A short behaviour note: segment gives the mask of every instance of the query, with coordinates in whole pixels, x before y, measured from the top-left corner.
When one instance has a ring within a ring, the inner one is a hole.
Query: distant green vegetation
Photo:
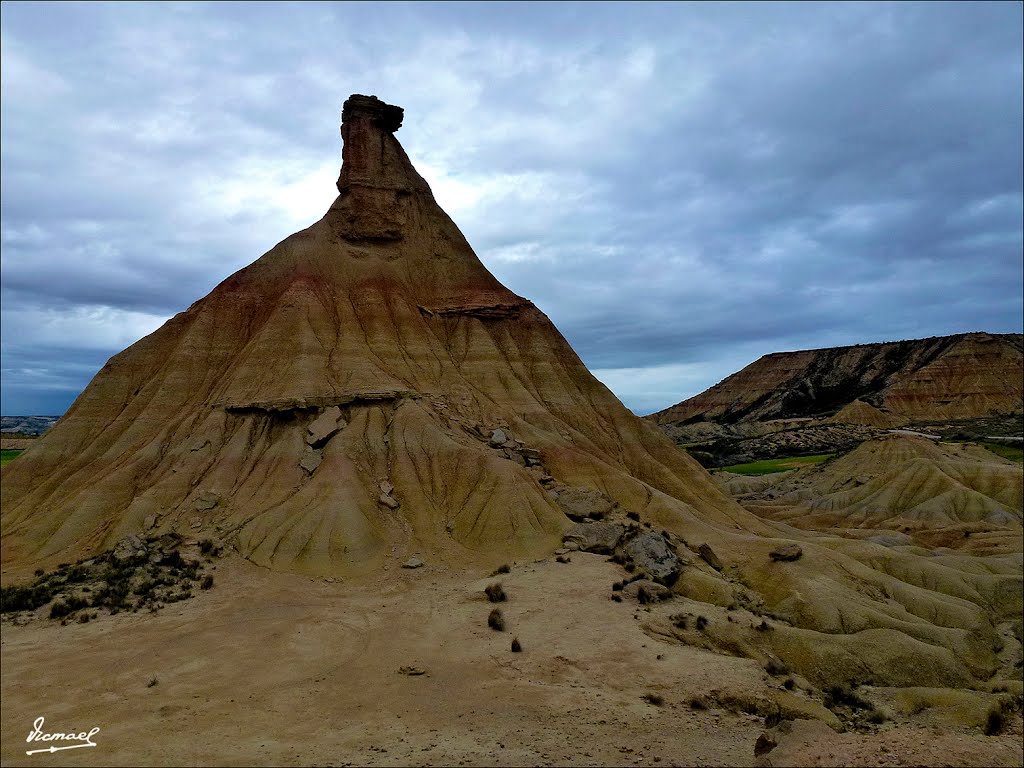
[[[999,456],[1018,462],[1024,462],[1024,449],[1018,447],[988,442],[982,442],[978,444]]]
[[[14,459],[24,451],[21,449],[3,449],[0,453],[0,466],[5,465]]]
[[[828,453],[814,455],[765,460],[722,467],[720,469],[733,473],[752,476],[757,476],[786,471],[804,466],[820,464],[833,457],[835,453]]]

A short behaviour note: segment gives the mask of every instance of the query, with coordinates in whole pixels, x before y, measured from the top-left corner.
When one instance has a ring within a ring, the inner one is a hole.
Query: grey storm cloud
[[[340,159],[339,106],[351,92],[373,93],[407,109],[399,138],[443,205],[499,280],[546,311],[591,368],[637,413],[666,407],[709,386],[765,352],[972,331],[1022,331],[1022,167],[1022,12],[1020,3],[636,3],[52,4],[2,5],[2,196],[2,411],[10,414],[61,413],[108,357],[152,330],[287,235],[319,219],[332,200]]]

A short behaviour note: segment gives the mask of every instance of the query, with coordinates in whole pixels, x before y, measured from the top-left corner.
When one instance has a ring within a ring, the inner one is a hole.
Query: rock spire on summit
[[[362,118],[367,118],[373,121],[381,128],[389,133],[393,133],[401,127],[404,116],[404,108],[388,104],[380,100],[374,95],[368,96],[360,94],[353,94],[344,102],[342,114],[342,124]]]

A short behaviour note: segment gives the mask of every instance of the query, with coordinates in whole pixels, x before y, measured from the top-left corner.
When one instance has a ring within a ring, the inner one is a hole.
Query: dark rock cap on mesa
[[[360,94],[353,94],[344,102],[342,114],[342,124],[361,118],[368,118],[385,131],[393,133],[401,127],[404,116],[404,109],[400,107],[383,102],[374,95],[368,96]]]

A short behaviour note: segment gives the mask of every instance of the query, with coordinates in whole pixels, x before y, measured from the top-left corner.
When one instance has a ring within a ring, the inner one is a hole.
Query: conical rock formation
[[[889,551],[885,547],[809,533],[752,515],[724,494],[705,471],[649,422],[635,417],[587,369],[541,310],[502,286],[482,265],[394,138],[403,112],[371,97],[352,96],[343,111],[344,150],[338,197],[320,222],[286,239],[152,334],[110,359],[55,427],[2,472],[2,556],[8,575],[109,548],[129,535],[174,532],[219,539],[259,565],[316,575],[347,575],[416,560],[427,564],[493,564],[553,551],[565,533],[589,541],[594,518],[605,517],[615,555],[637,569],[668,568],[662,579],[679,599],[712,606],[713,622],[699,642],[763,661],[767,653],[818,684],[864,680],[893,685],[963,685],[999,671],[1000,626],[1020,615],[1022,595],[1019,561],[993,561],[978,569]],[[775,616],[772,633],[732,624],[726,612],[738,605]],[[691,643],[694,638],[670,623],[652,620],[645,631]],[[800,558],[779,562],[776,555],[786,544],[799,546]]]
[[[542,311],[495,280],[436,201],[395,137],[403,110],[358,94],[346,101],[342,117],[343,161],[336,200],[320,222],[288,238],[158,330],[110,360],[52,431],[5,472],[3,487],[3,555],[24,558],[66,557],[111,545],[128,533],[173,529],[235,537],[240,553],[261,564],[319,574],[366,568],[424,546],[464,558],[469,551],[502,558],[545,549],[570,524],[541,478],[550,473],[564,485],[596,488],[626,507],[671,519],[684,514],[729,525],[744,513],[719,492],[695,464],[627,410],[589,372]]]

